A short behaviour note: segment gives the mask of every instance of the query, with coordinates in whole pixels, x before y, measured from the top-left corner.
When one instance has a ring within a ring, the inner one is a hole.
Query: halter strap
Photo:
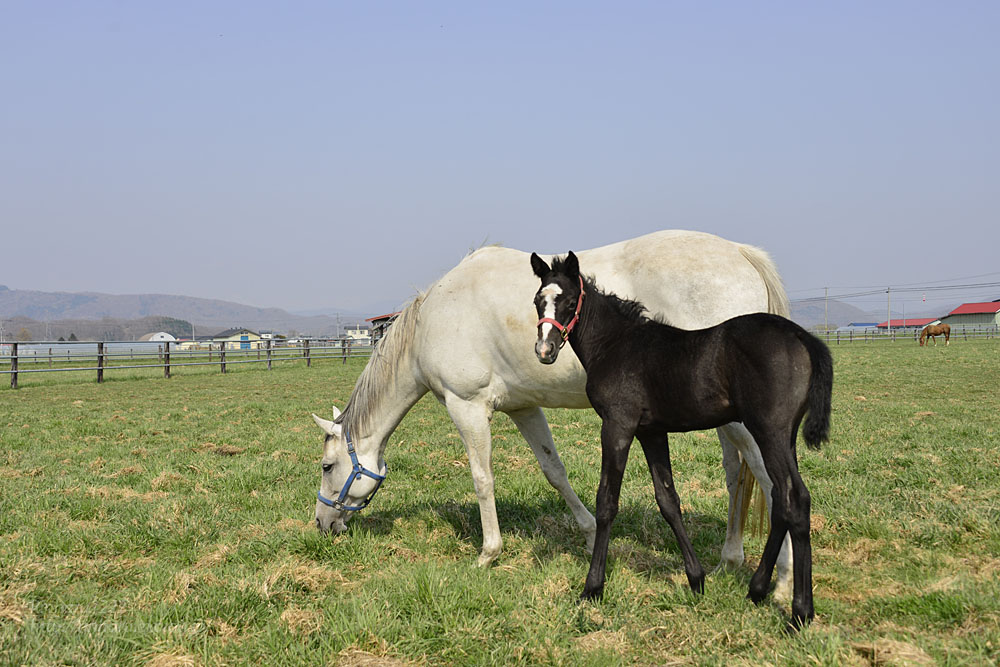
[[[344,431],[347,448],[352,464],[352,471],[341,490],[337,499],[332,500],[322,495],[322,491],[318,491],[318,500],[322,503],[335,509],[343,511],[358,511],[366,507],[379,489],[385,477],[363,467],[359,462],[348,430],[345,424]],[[362,475],[376,480],[375,488],[371,491],[359,505],[347,506],[344,502],[353,483]]]
[[[572,330],[579,321],[580,313],[585,293],[582,276],[578,276],[580,287],[580,292],[574,316],[568,324],[564,326],[556,320],[552,318],[540,318],[535,326],[539,326],[544,323],[551,323],[561,334],[560,348],[564,346]]]

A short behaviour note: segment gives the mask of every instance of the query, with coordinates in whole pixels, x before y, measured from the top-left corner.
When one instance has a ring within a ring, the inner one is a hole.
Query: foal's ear
[[[564,263],[564,268],[565,272],[569,278],[574,279],[579,277],[579,264],[578,259],[572,251],[569,252]]]
[[[533,252],[531,256],[531,265],[536,276],[540,278],[543,278],[551,272],[549,265],[536,254]]]

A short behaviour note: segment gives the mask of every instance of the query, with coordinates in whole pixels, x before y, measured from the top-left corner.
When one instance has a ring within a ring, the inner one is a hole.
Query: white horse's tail
[[[755,269],[761,277],[766,287],[768,299],[768,312],[787,318],[790,318],[790,307],[788,298],[776,266],[768,253],[761,249],[748,245],[740,245],[740,252]]]
[[[761,249],[750,245],[740,245],[740,252],[757,271],[765,285],[768,299],[768,312],[787,318],[790,318],[790,306],[788,298],[776,266],[768,253]],[[745,461],[741,465],[738,496],[742,499],[742,514],[744,529],[749,515],[748,509],[755,485],[755,479]],[[769,530],[769,524],[763,492],[758,486],[751,525],[752,534],[763,537]]]

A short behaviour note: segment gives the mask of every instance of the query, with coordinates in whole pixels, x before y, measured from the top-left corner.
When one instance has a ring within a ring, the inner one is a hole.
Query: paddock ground
[[[747,539],[747,569],[710,576],[700,599],[689,593],[675,540],[657,511],[639,447],[633,449],[613,538],[605,600],[594,605],[577,603],[588,563],[581,534],[508,418],[494,418],[496,490],[505,547],[494,568],[474,567],[481,540],[478,510],[461,442],[442,407],[427,396],[405,418],[385,451],[390,475],[375,501],[342,536],[322,537],[313,529],[312,514],[319,474],[320,434],[308,415],[344,405],[364,361],[176,375],[172,378],[112,376],[103,383],[39,379],[0,394],[0,663],[11,664],[540,664],[997,664],[1000,660],[1000,399],[1000,341],[956,341],[926,349],[909,342],[831,346],[836,362],[832,438],[819,453],[800,448],[800,468],[812,495],[816,622],[798,635],[785,635],[788,608],[767,603],[758,609],[743,598],[763,541]],[[673,436],[672,457],[689,533],[706,568],[716,566],[725,529],[726,503],[720,449],[712,432]],[[553,410],[548,416],[575,489],[592,508],[599,470],[598,419],[588,411]]]

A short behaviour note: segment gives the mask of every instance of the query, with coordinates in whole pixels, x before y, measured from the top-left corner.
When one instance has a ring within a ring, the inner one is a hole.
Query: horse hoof
[[[751,585],[747,595],[747,599],[759,606],[763,601],[767,595],[768,591],[768,587],[759,588]]]
[[[773,595],[774,602],[783,603],[787,603],[791,601],[793,596],[793,586],[791,581],[784,581],[780,576],[777,583],[774,588]]]
[[[688,576],[689,584],[691,589],[696,595],[704,595],[704,588],[705,574],[701,573],[700,575]]]
[[[796,629],[800,629],[810,623],[815,616],[812,604],[796,605],[793,602],[791,619],[791,623]]]
[[[603,587],[592,590],[584,589],[580,596],[580,602],[594,601],[598,601],[602,598],[603,594]]]

